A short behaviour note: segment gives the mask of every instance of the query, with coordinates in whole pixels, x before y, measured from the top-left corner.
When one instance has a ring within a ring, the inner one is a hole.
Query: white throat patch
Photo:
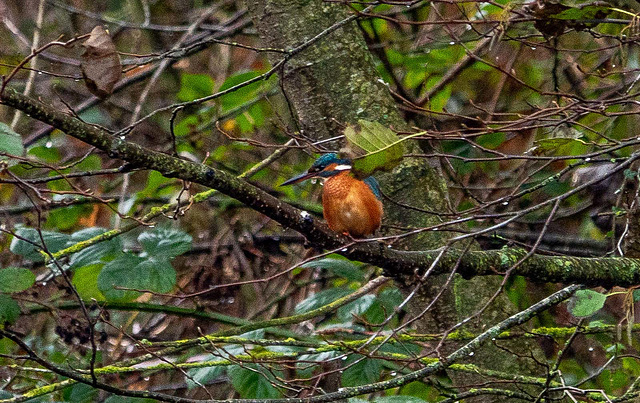
[[[337,165],[334,169],[334,170],[339,171],[351,170],[352,166],[347,164],[340,164],[342,165]]]

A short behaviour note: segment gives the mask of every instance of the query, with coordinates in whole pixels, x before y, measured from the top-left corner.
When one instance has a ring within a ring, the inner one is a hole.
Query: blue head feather
[[[325,168],[332,163],[348,165],[351,165],[351,161],[347,159],[339,159],[336,153],[328,153],[324,154],[315,160],[311,167],[316,169],[321,170]]]
[[[329,153],[321,156],[315,161],[309,169],[309,172],[318,172],[318,176],[325,177],[329,177],[337,174],[342,171],[324,171],[325,168],[332,164],[345,165],[352,165],[351,161],[347,159],[339,159],[336,153]]]

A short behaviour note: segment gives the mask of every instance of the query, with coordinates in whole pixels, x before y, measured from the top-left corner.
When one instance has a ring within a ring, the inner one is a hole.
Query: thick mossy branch
[[[577,283],[592,286],[611,287],[615,285],[625,287],[640,284],[640,259],[622,258],[592,258],[561,256],[550,256],[534,254],[522,262],[513,270],[512,274],[523,276],[535,282]],[[526,250],[518,248],[505,248],[498,250],[469,252],[461,257],[458,252],[453,251],[444,255],[435,266],[434,273],[443,273],[448,272],[458,264],[457,272],[466,278],[471,278],[476,276],[502,274],[509,270],[528,254]],[[432,252],[410,252],[387,250],[386,258],[396,262],[396,267],[401,267],[405,274],[409,263],[417,270],[425,270],[432,264],[438,253]],[[365,256],[360,256],[354,253],[349,257],[367,261],[371,261]],[[385,269],[385,275],[392,276],[394,275]],[[393,267],[393,263],[389,262],[386,267]]]
[[[163,153],[144,148],[136,144],[111,135],[107,132],[57,110],[53,107],[35,99],[23,95],[10,88],[5,88],[0,103],[22,111],[38,120],[51,125],[64,132],[104,151],[111,157],[121,159],[137,167],[155,170],[166,176],[198,183],[217,190],[234,198],[285,226],[304,234],[311,243],[319,247],[335,249],[350,242],[348,238],[332,233],[324,223],[313,219],[305,212],[290,205],[246,182],[220,170],[174,157]],[[623,258],[585,258],[533,255],[518,266],[511,274],[524,276],[533,281],[548,282],[577,283],[594,286],[632,286],[640,283],[640,260]],[[405,281],[415,273],[421,273],[431,267],[439,252],[404,251],[389,249],[382,243],[367,241],[353,244],[339,253],[347,257],[380,266],[385,270],[385,275]],[[453,250],[437,261],[433,274],[450,272],[457,265],[457,272],[468,278],[476,276],[500,274],[508,270],[526,255],[525,250],[504,248],[496,251],[476,251],[467,253],[461,257]]]

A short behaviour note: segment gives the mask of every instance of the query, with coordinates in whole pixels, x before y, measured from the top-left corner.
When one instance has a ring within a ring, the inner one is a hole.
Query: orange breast
[[[332,231],[343,233],[348,233],[352,236],[358,238],[374,233],[380,226],[383,210],[382,204],[375,196],[369,187],[363,182],[354,178],[349,173],[345,172],[329,178],[325,183],[322,196],[324,217]]]

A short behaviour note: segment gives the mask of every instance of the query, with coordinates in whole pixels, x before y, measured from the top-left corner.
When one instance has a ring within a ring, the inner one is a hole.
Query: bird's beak
[[[300,182],[311,178],[317,175],[314,173],[304,172],[306,173],[301,174],[289,179],[278,186],[285,186]]]

